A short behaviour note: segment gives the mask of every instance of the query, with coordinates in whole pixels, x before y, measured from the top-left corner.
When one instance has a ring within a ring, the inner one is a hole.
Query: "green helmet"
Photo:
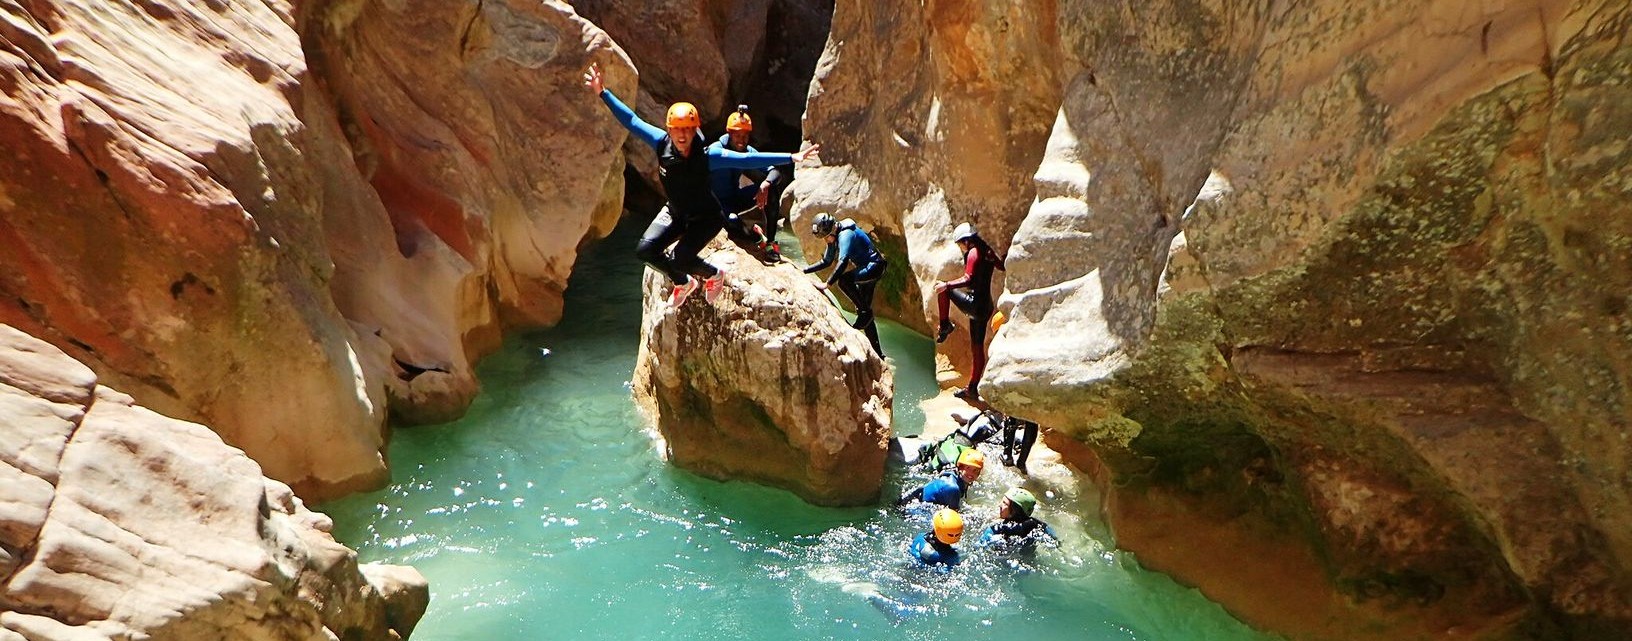
[[[1030,516],[1034,511],[1037,504],[1037,500],[1033,494],[1027,490],[1019,487],[1013,487],[1005,493],[1004,498],[1010,502],[1014,511],[1018,512],[1018,516],[1025,517]]]

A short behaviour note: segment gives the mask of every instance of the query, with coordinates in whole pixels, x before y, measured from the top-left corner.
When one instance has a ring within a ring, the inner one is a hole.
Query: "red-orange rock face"
[[[207,423],[305,496],[329,496],[384,480],[382,424],[388,412],[423,421],[455,416],[476,391],[470,360],[495,343],[502,325],[553,323],[578,242],[607,230],[619,210],[621,132],[576,85],[589,60],[601,60],[616,86],[632,79],[628,64],[599,31],[558,3],[510,2],[312,3],[295,8],[283,3],[128,5],[85,1],[37,3],[0,13],[0,147],[0,320],[52,341],[154,410]]]

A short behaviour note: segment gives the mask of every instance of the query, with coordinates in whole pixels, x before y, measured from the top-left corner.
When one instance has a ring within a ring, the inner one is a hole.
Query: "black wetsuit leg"
[[[698,257],[702,249],[721,231],[725,224],[724,215],[695,214],[689,223],[683,235],[675,246],[673,262],[679,271],[707,278],[712,277],[718,273],[717,268]]]
[[[1030,452],[1038,436],[1039,431],[1039,427],[1037,423],[1025,420],[1020,421],[1023,430],[1023,434],[1018,455],[1016,459],[1016,465],[1021,471],[1026,471],[1026,462]]]
[[[876,353],[883,356],[880,340],[876,325],[876,320],[872,307],[874,295],[878,281],[877,279],[857,281],[847,275],[839,277],[837,284],[856,308],[857,317],[852,326],[863,331]]]
[[[689,280],[685,270],[680,269],[666,253],[667,248],[681,238],[686,232],[688,227],[686,219],[676,220],[666,205],[643,233],[635,249],[636,257],[666,275],[674,285],[681,285]]]

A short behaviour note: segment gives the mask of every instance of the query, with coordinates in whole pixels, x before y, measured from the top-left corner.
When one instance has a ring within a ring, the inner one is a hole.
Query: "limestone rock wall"
[[[830,210],[881,230],[886,250],[906,253],[913,278],[891,292],[909,321],[932,280],[953,273],[945,233],[960,219],[974,218],[1009,255],[1003,325],[983,390],[996,406],[1054,428],[1054,446],[1102,479],[1117,540],[1148,564],[1193,583],[1249,620],[1303,638],[1437,638],[1451,633],[1500,638],[1619,638],[1632,622],[1632,448],[1628,443],[1629,247],[1629,25],[1632,9],[1611,1],[1300,3],[1274,1],[1107,4],[1062,0],[1003,17],[953,1],[902,7],[840,2],[806,116],[826,166],[801,173],[796,218]],[[1012,218],[982,217],[1021,202]],[[994,124],[1008,136],[979,135]]]
[[[921,3],[886,3],[840,0],[834,12],[832,31],[811,86],[806,115],[806,138],[822,144],[822,167],[802,169],[794,186],[793,231],[808,239],[809,220],[819,211],[857,220],[872,233],[895,268],[881,285],[876,306],[881,314],[927,332],[935,311],[929,283],[962,274],[956,247],[947,240],[958,222],[973,221],[997,250],[1004,253],[1032,198],[1031,179],[1061,99],[1057,54],[1056,0],[1021,3],[988,3],[969,0],[932,0]],[[953,343],[942,352],[962,358],[968,345]],[[816,258],[821,244],[806,241],[807,258]]]
[[[621,197],[619,129],[577,88],[577,76],[590,59],[603,60],[615,86],[630,87],[632,68],[605,36],[557,2],[236,2],[114,3],[67,0],[0,4],[0,145],[0,319],[67,350],[109,382],[160,412],[208,424],[307,498],[328,497],[384,481],[382,424],[389,412],[411,421],[456,416],[476,390],[469,362],[495,343],[503,325],[552,323],[578,242],[609,230]]]
[[[729,271],[726,290],[714,306],[706,302],[700,290],[677,310],[667,303],[670,285],[662,275],[646,271],[642,337],[634,380],[636,399],[655,422],[673,463],[712,478],[749,480],[787,489],[814,503],[826,505],[868,505],[878,500],[891,421],[893,374],[868,343],[814,287],[815,281],[787,263],[768,268],[742,251],[717,244],[708,261]]]
[[[268,640],[406,639],[429,601],[427,585],[414,569],[391,566],[357,566],[355,553],[330,538],[328,518],[307,510],[285,485],[262,476],[258,465],[204,426],[168,418],[133,403],[130,397],[98,383],[97,375],[56,348],[4,324],[0,327],[0,461],[0,638],[42,641],[145,638],[159,640],[242,639]]]

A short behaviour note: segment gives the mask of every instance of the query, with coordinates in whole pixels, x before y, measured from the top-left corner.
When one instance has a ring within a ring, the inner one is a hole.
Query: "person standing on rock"
[[[817,156],[818,144],[796,153],[751,153],[709,148],[702,141],[700,117],[694,105],[686,102],[675,102],[668,110],[663,130],[644,121],[605,87],[599,65],[592,65],[584,75],[584,85],[600,97],[614,116],[634,137],[652,147],[657,154],[661,181],[669,201],[644,233],[636,248],[636,255],[644,262],[665,274],[674,285],[670,303],[678,307],[698,286],[696,276],[704,277],[705,298],[714,303],[723,289],[724,272],[698,257],[702,249],[723,229],[725,222],[720,203],[709,188],[709,172],[714,169],[755,169],[800,162]],[[674,246],[672,255],[665,252],[670,245]]]
[[[816,286],[824,291],[835,282],[856,308],[856,319],[852,326],[863,331],[877,354],[883,356],[872,305],[877,284],[887,266],[887,262],[877,250],[873,240],[850,219],[839,222],[828,213],[818,213],[812,223],[812,233],[827,243],[822,260],[804,269],[804,274],[816,273],[837,261],[837,265],[826,281]]]
[[[716,168],[710,174],[711,188],[727,215],[728,231],[737,228],[734,234],[749,236],[772,261],[780,261],[780,249],[775,240],[780,216],[779,205],[781,193],[792,179],[792,165],[771,167],[768,171]],[[748,144],[753,125],[746,105],[739,105],[736,111],[727,118],[726,133],[709,148],[722,147],[731,151],[757,153],[757,149]],[[763,212],[765,225],[753,234],[748,234],[748,226],[735,218],[756,208]]]
[[[950,303],[954,303],[968,315],[972,355],[972,369],[968,386],[953,393],[958,397],[968,400],[979,399],[979,386],[986,364],[986,352],[985,341],[988,324],[994,311],[991,283],[994,269],[1004,269],[1004,261],[977,232],[970,223],[962,223],[954,231],[953,237],[964,259],[964,276],[952,281],[935,281],[934,288],[937,299],[939,322],[936,343],[944,342],[955,329],[948,316]]]

